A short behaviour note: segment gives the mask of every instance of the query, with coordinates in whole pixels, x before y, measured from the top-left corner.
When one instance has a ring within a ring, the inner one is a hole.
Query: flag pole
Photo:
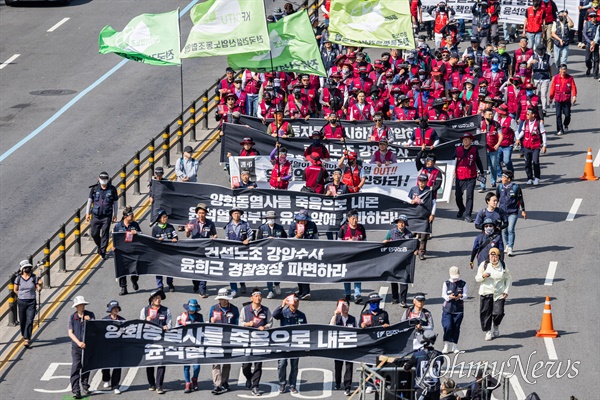
[[[183,61],[184,60],[180,59],[180,83],[181,111],[181,115],[183,119],[184,107],[184,95],[183,76],[183,71],[182,67],[183,65]],[[178,23],[178,27],[180,43],[181,43],[181,32],[180,23]],[[181,17],[179,14],[179,19],[180,21]]]

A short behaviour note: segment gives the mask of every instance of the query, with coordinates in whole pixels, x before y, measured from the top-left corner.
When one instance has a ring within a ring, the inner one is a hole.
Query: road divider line
[[[566,219],[566,221],[570,221],[569,222],[574,220],[578,210],[582,202],[582,199],[580,198],[576,198],[578,199],[575,199],[573,204],[570,210]]]
[[[546,285],[550,286],[553,284],[553,280],[556,272],[558,262],[554,261],[550,261],[549,265],[544,285]]]
[[[71,19],[69,17],[65,17],[67,18],[64,18],[49,29],[48,28],[47,32],[53,32],[58,28],[69,20]]]
[[[553,341],[553,339],[548,337],[543,337],[544,341],[548,355],[549,360],[558,360],[558,358]]]
[[[130,59],[124,59],[89,86],[82,91],[58,111],[41,125],[1,155],[0,156],[0,163],[25,144],[36,136],[57,119],[88,93],[125,65]],[[199,0],[192,0],[179,14],[180,18],[188,12]],[[5,62],[6,65],[20,55],[15,55]],[[0,69],[4,68],[4,64],[0,65]]]
[[[597,155],[594,160],[593,165],[595,168],[600,167],[600,151],[599,149]]]
[[[384,310],[386,298],[388,291],[388,287],[386,286],[381,286],[379,289],[379,295],[382,299],[380,303],[380,308]]]
[[[15,54],[12,56],[7,60],[1,64],[0,65],[0,70],[4,68],[21,55],[19,54]]]
[[[510,375],[509,381],[515,393],[517,400],[525,400],[526,396],[522,388],[516,375],[512,375],[511,377]]]

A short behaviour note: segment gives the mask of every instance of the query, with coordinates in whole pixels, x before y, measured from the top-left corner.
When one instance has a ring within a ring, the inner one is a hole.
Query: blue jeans
[[[542,43],[542,32],[534,33],[526,32],[526,36],[528,40],[528,42],[529,48],[534,49],[540,44]]]
[[[555,45],[554,48],[554,59],[556,64],[556,68],[559,69],[560,65],[563,64],[567,64],[569,52],[569,46],[560,47]]]
[[[515,33],[516,29],[516,24],[510,24],[510,28],[509,25],[507,22],[503,23],[504,39],[504,40],[508,42],[510,38],[510,35]]]
[[[497,170],[500,177],[502,173],[502,168],[500,164],[502,161],[505,165],[505,168],[510,171],[514,173],[514,167],[511,159],[513,148],[513,146],[509,146],[503,147],[499,147],[497,152],[498,154],[498,166]]]
[[[354,282],[354,295],[356,296],[360,296],[361,294],[361,282]],[[351,294],[351,283],[344,283],[344,288],[346,296]]]
[[[463,317],[463,313],[455,313],[451,314],[443,310],[441,323],[443,328],[443,341],[448,342],[454,343],[458,343],[460,332],[460,328],[462,323]]]
[[[156,276],[156,282],[157,288],[163,288],[163,276]],[[167,280],[167,285],[169,285],[173,284],[173,278],[171,277],[167,277],[166,282]]]
[[[499,156],[497,151],[493,151],[495,152],[487,152],[487,157],[488,169],[490,170],[491,178],[491,185],[495,185],[496,183],[498,174]],[[485,184],[480,183],[480,187],[485,190]]]
[[[278,360],[278,377],[280,385],[285,385],[289,383],[289,387],[296,387],[298,370],[299,358],[291,358],[293,359],[284,359]],[[286,374],[287,370],[288,360],[290,363],[290,367],[289,382],[286,378]]]
[[[466,32],[465,29],[465,21],[464,19],[460,19],[458,20],[459,24],[459,35],[462,37],[464,37]]]
[[[508,224],[507,228],[503,229],[502,232],[503,240],[507,247],[514,247],[515,235],[515,229],[516,223],[518,219],[518,213],[507,214]]]
[[[272,292],[274,288],[274,286],[279,286],[280,284],[280,282],[267,282],[267,286],[268,290]]]
[[[247,96],[246,111],[247,115],[254,116],[256,116],[258,107],[258,94],[248,94]]]
[[[186,383],[187,383],[191,382],[190,375],[190,367],[191,366],[187,365],[183,367],[184,373],[184,379]],[[193,370],[193,375],[191,376],[195,379],[198,379],[199,374],[200,370],[200,365],[194,365],[192,366]]]

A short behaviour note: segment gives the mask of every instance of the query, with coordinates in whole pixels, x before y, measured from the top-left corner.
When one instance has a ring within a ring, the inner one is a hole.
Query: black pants
[[[485,332],[490,331],[492,323],[493,321],[494,326],[499,326],[504,316],[504,311],[505,299],[502,298],[495,301],[493,299],[493,295],[481,295],[480,298],[480,319],[482,330]]]
[[[556,102],[556,123],[557,131],[563,131],[563,114],[564,116],[564,127],[568,128],[571,118],[571,101],[569,100],[564,102]]]
[[[455,198],[459,213],[463,214],[466,217],[471,216],[473,208],[473,199],[474,191],[476,180],[475,178],[459,180],[457,177],[456,182]],[[466,192],[466,203],[463,203],[463,192]]]
[[[578,30],[577,38],[579,43],[583,42],[583,27],[586,20],[587,10],[588,9],[584,9],[579,11],[579,18],[577,32]]]
[[[310,293],[310,284],[308,284],[298,283],[299,294],[298,292],[299,297]]]
[[[82,348],[72,346],[71,352],[72,358],[72,365],[71,370],[70,381],[73,393],[81,392],[81,387],[87,390],[89,389],[89,382],[88,382],[90,374],[89,372],[81,374],[82,364]]]
[[[540,165],[539,161],[540,153],[540,149],[528,149],[523,146],[523,150],[525,158],[525,171],[528,179],[540,178]]]
[[[105,382],[110,382],[111,384],[111,389],[114,389],[119,387],[122,369],[118,368],[116,368],[112,370],[112,376],[111,374],[111,370],[109,369],[103,369],[101,370],[102,374],[102,381]]]
[[[207,289],[207,281],[204,281],[192,280],[193,285],[193,289],[194,293],[198,292],[201,294],[205,294]]]
[[[161,388],[163,384],[164,380],[165,372],[166,367],[162,366],[156,368],[156,380],[155,378],[154,371],[154,367],[150,367],[146,368],[147,379],[150,386]]]
[[[430,235],[423,233],[417,234],[417,236],[419,242],[419,254],[425,254],[426,252],[427,243],[429,236]]]
[[[352,386],[353,363],[345,361],[336,360],[334,361],[335,365],[334,373],[335,379],[335,387],[341,386],[342,380],[342,369],[345,362],[345,368],[343,378],[343,386],[345,390],[350,390]]]
[[[399,283],[393,282],[391,283],[392,295],[392,299],[397,300],[401,302],[406,303],[407,299],[408,289],[408,284],[406,283]],[[399,287],[400,285],[400,289],[399,291]]]
[[[37,303],[35,299],[25,300],[18,299],[17,304],[18,304],[18,308],[20,327],[21,334],[24,339],[30,340],[32,336],[32,332],[36,309]]]
[[[119,286],[123,288],[126,288],[127,286],[127,278],[124,276],[119,278]],[[135,275],[130,276],[132,284],[137,283],[139,280],[139,276]]]
[[[262,374],[262,362],[257,362],[253,363],[242,363],[242,370],[243,374],[247,380],[251,381],[251,388],[258,388]],[[252,366],[254,363],[254,371],[252,371]]]
[[[585,58],[586,68],[591,69],[595,79],[598,77],[599,71],[599,50],[600,52],[599,46],[596,46],[593,51],[590,51],[589,44],[586,48]]]
[[[91,235],[95,243],[98,248],[98,254],[102,255],[106,254],[106,249],[108,244],[110,232],[110,225],[112,220],[112,216],[107,216],[99,217],[94,215],[90,223]]]

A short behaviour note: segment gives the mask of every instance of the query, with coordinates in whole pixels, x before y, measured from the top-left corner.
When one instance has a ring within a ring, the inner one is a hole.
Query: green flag
[[[408,1],[392,0],[336,0],[331,2],[329,33],[331,41],[348,46],[410,49],[414,49],[415,45],[410,12]]]
[[[269,49],[269,42],[263,0],[208,0],[200,4],[195,5],[192,9],[190,15],[194,25],[191,30],[186,43],[181,53],[181,58],[188,58],[236,54],[251,51],[264,51]]]
[[[271,47],[271,51],[238,54],[228,56],[228,64],[235,69],[248,69],[259,72],[278,71],[305,73],[327,76],[307,12],[297,12],[276,22],[267,25]],[[272,58],[272,69],[271,66],[271,56]]]
[[[170,12],[159,14],[143,14],[131,20],[129,24],[120,32],[115,31],[111,26],[104,27],[99,36],[99,49],[100,54],[115,53],[125,58],[139,62],[156,65],[180,65],[179,55],[180,51],[179,28],[179,9]]]

